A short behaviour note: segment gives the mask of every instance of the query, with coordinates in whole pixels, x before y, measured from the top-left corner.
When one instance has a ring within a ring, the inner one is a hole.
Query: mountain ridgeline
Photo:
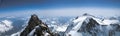
[[[71,20],[69,24],[64,24],[61,26],[57,26],[60,24],[54,25],[56,24],[52,24],[48,25],[50,24],[44,24],[46,23],[42,22],[43,21],[39,19],[37,15],[33,14],[32,16],[31,14],[31,17],[29,21],[27,26],[25,28],[20,34],[20,36],[119,36],[120,34],[120,22],[117,20],[111,19],[113,20],[109,19],[100,19],[92,15],[88,14],[84,14],[83,16],[79,16],[72,20],[72,22]],[[51,27],[54,27],[52,29],[51,31]],[[67,27],[66,29],[62,29],[66,27]],[[49,25],[50,27],[48,27]]]
[[[84,16],[80,16],[73,20],[73,24],[71,24],[69,25],[68,30],[69,31],[65,30],[67,31],[66,34],[68,36],[119,36],[120,34],[120,22],[117,21],[119,20],[114,20],[106,19],[102,20],[95,17],[91,15],[82,15]],[[70,26],[73,28],[71,30],[69,29]],[[74,26],[72,26],[70,25],[72,25]]]
[[[39,36],[44,36],[46,32],[47,34],[48,32],[49,36],[52,36],[52,34],[47,25],[40,20],[39,19],[37,15],[33,14],[32,16],[31,14],[31,17],[28,23],[28,27],[27,25],[26,27],[20,34],[20,36],[36,36],[34,35]],[[33,35],[30,34],[31,32],[32,34]],[[33,31],[33,32],[32,33],[32,31]]]

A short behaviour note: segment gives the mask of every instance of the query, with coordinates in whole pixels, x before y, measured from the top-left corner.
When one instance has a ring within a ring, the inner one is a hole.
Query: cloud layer
[[[4,32],[9,30],[13,28],[12,23],[11,21],[7,20],[2,20],[4,21],[0,21],[0,32]]]

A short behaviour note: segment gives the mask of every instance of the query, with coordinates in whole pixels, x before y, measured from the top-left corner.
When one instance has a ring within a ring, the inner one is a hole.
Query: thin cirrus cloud
[[[117,16],[115,15],[119,16],[120,10],[120,8],[99,8],[95,7],[97,8],[93,7],[81,7],[77,8],[64,8],[50,9],[35,9],[27,10],[15,11],[11,11],[11,13],[0,13],[0,16],[28,16],[32,14],[36,14],[40,16],[79,16],[85,13],[88,13],[94,15],[107,16]]]

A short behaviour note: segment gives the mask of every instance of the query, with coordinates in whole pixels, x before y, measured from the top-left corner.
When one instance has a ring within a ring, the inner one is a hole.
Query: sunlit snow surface
[[[120,22],[117,20],[109,20],[107,19],[103,21],[104,24],[108,25],[112,24],[116,24]]]
[[[68,25],[65,25],[61,26],[57,26],[57,28],[55,30],[59,32],[65,32],[67,28]]]
[[[82,36],[82,33],[77,32],[80,28],[81,27],[83,22],[86,20],[87,21],[86,19],[89,17],[86,16],[81,16],[76,19],[72,21],[74,22],[72,23],[76,24],[72,29],[70,32],[68,32],[67,36],[70,36],[68,35],[73,36]],[[69,27],[68,26],[68,28],[69,28]]]
[[[103,20],[95,17],[89,16],[79,16],[78,18],[73,20],[74,25],[73,23],[74,27],[72,27],[72,30],[65,34],[68,36],[83,36],[82,31],[81,33],[77,31],[81,28],[81,27],[83,23],[83,22],[87,22],[86,23],[90,21],[88,19],[92,18],[98,23],[101,25],[106,25],[107,27],[107,31],[111,30],[113,28],[109,25],[112,24],[120,24],[119,21],[120,20],[115,20],[105,19]],[[91,36],[88,34],[87,34],[87,35]],[[69,28],[69,27],[68,26],[68,28]],[[103,29],[102,28],[102,30],[103,30]],[[101,32],[101,34],[102,34],[102,33]],[[119,32],[119,34],[120,34],[120,33]],[[107,35],[107,34],[106,33],[106,35]]]
[[[80,28],[83,22],[87,17],[85,16],[81,16],[83,17],[77,17],[79,18],[73,21],[75,25],[76,23],[77,25],[72,29],[74,30],[78,30],[78,28]]]

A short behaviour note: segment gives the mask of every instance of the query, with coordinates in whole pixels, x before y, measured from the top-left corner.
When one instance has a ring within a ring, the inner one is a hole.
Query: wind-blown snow
[[[9,30],[13,28],[12,23],[12,22],[8,20],[4,20],[0,22],[0,32],[4,32]]]

